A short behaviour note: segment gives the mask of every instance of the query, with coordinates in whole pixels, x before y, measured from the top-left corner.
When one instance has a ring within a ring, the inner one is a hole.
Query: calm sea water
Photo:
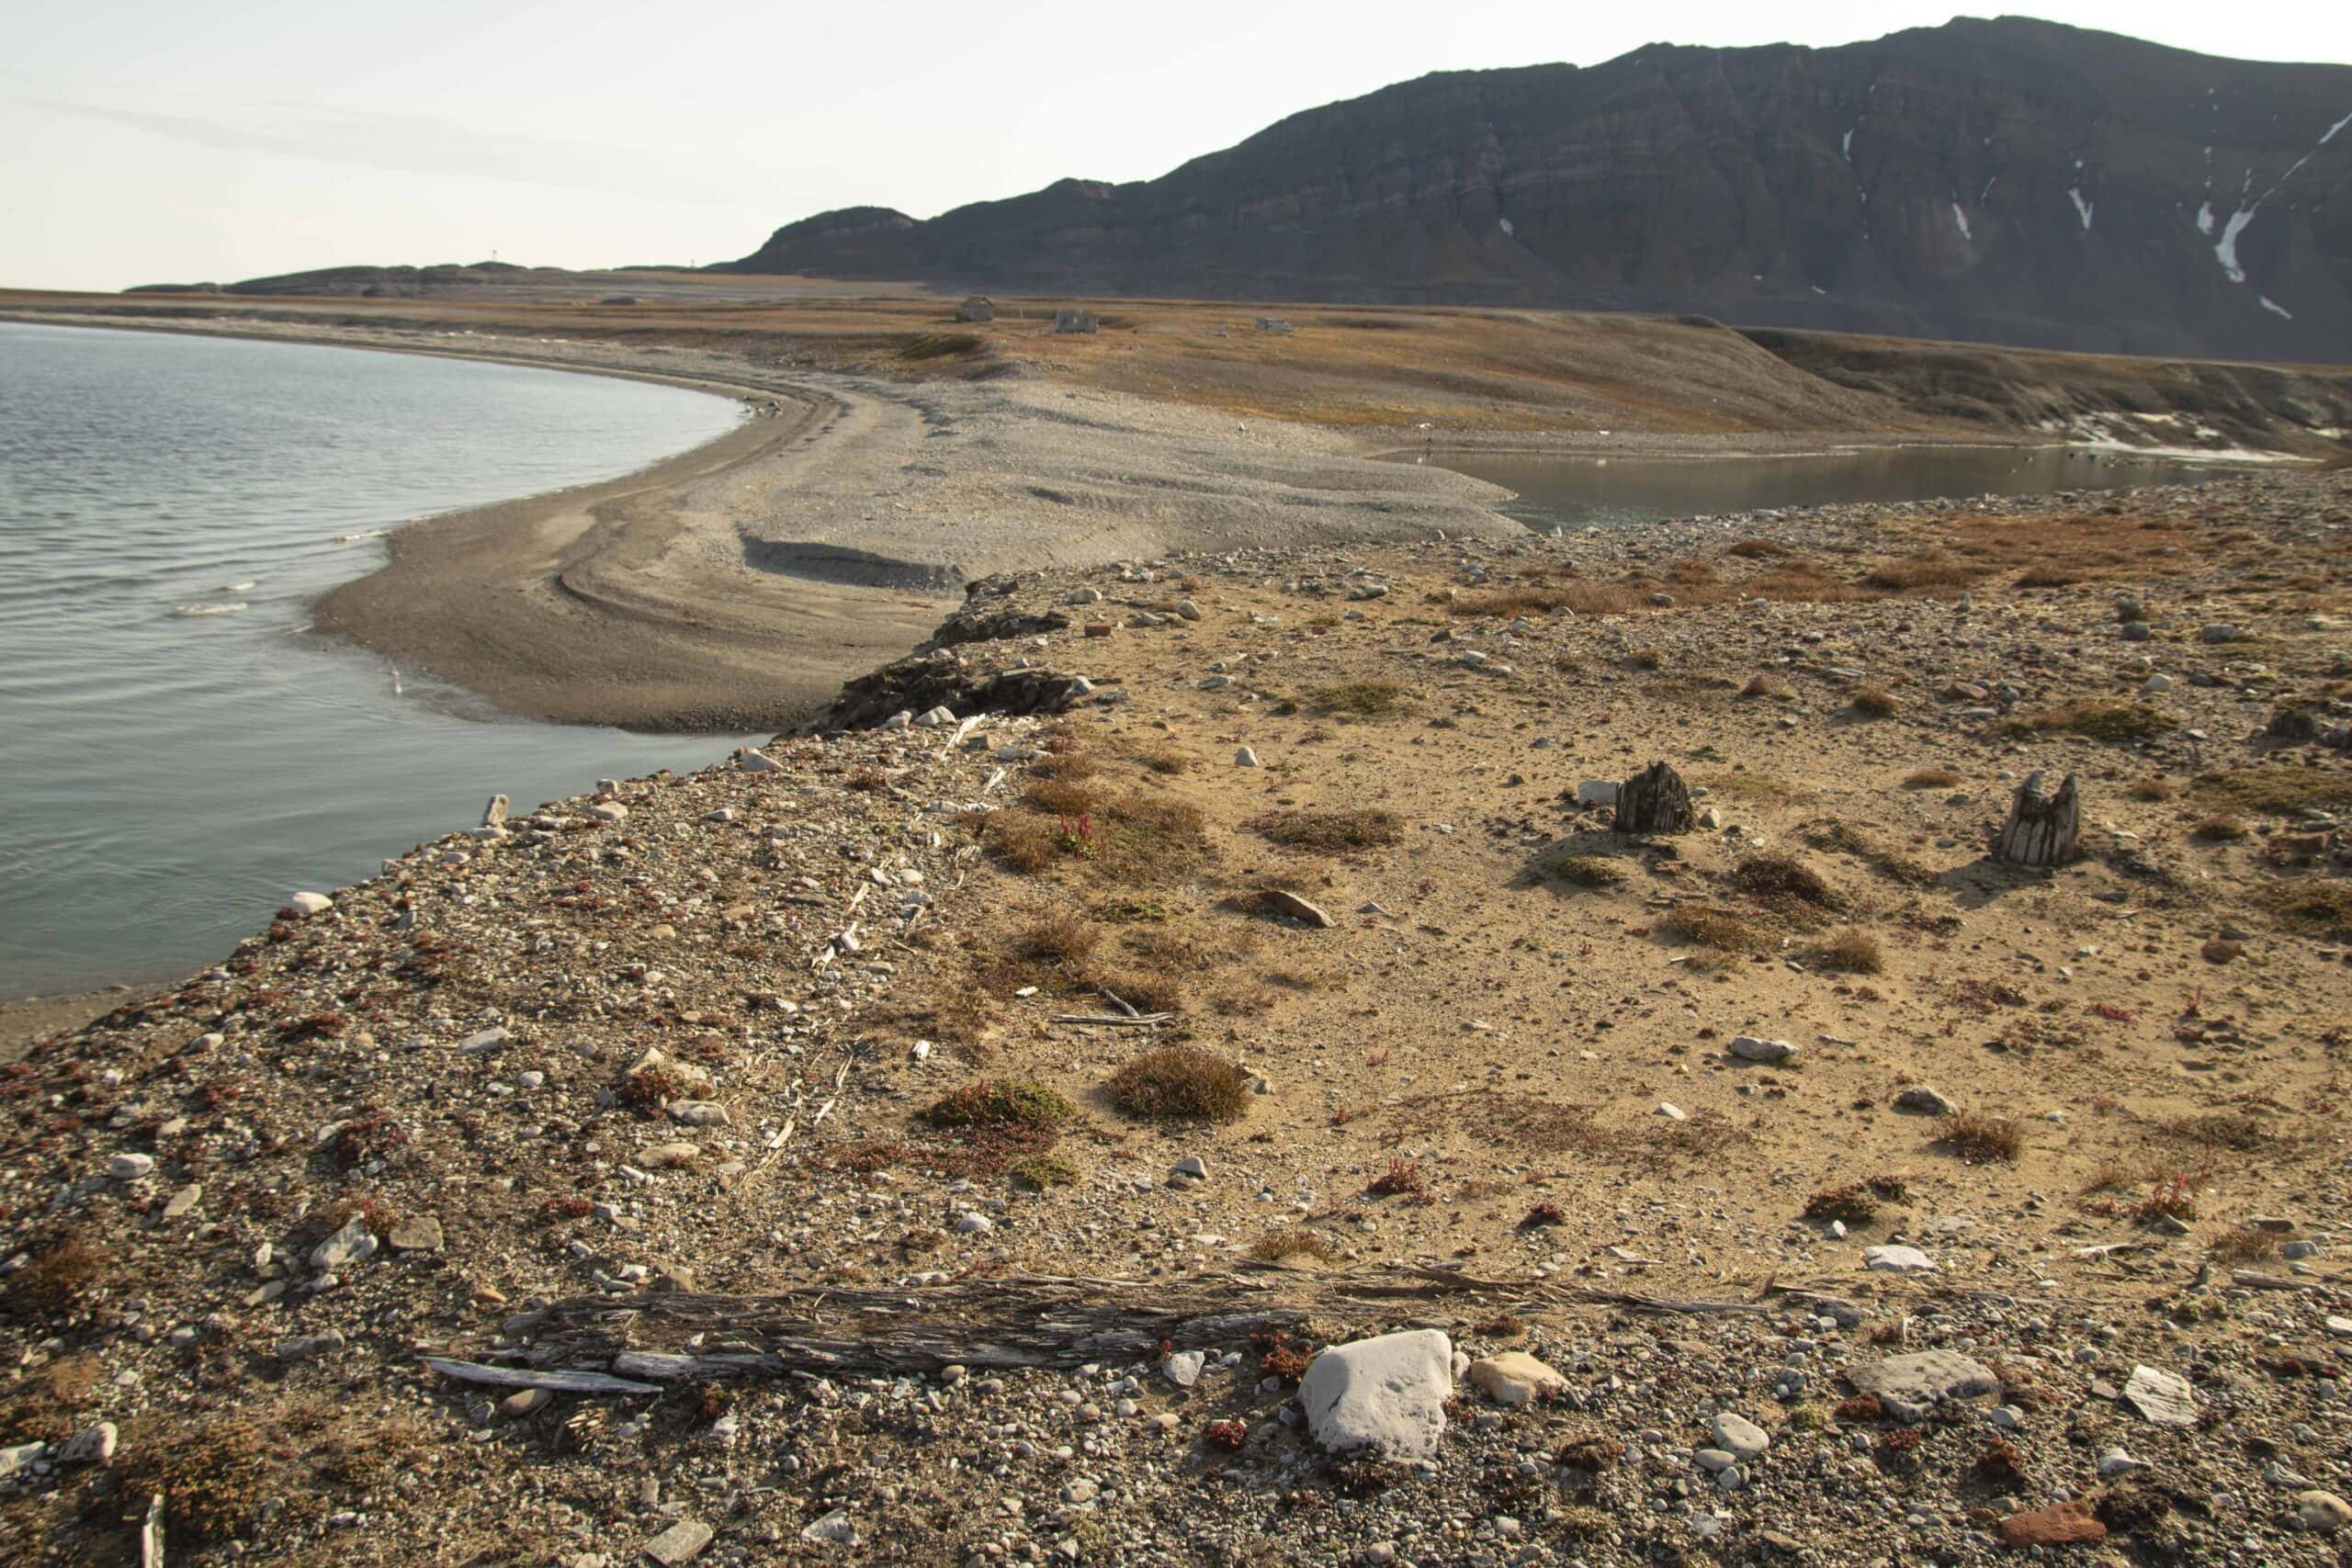
[[[1708,458],[1563,458],[1464,453],[1434,453],[1429,460],[1520,492],[1502,511],[1537,529],[1619,525],[1666,518],[1712,515],[1792,506],[1908,501],[2189,482],[2211,476],[2212,469],[2177,460],[2059,449],[1894,447],[1820,456]]]
[[[741,739],[657,737],[512,721],[362,651],[304,634],[313,597],[379,562],[384,531],[420,515],[615,477],[724,433],[741,417],[729,400],[622,380],[354,350],[0,323],[0,998],[168,977],[210,962],[266,922],[291,890],[351,883],[416,842],[472,824],[493,791],[524,807],[592,787],[594,778],[700,766]]]

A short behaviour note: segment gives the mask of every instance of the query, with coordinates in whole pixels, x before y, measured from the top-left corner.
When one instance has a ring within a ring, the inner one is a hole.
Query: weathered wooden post
[[[1666,834],[1688,832],[1693,827],[1694,815],[1688,788],[1677,772],[1660,760],[1619,785],[1613,830],[1625,834]]]
[[[2046,792],[2043,773],[2036,770],[2018,788],[2007,818],[1994,844],[1994,857],[2006,863],[2030,867],[2051,867],[2067,863],[2076,857],[2081,808],[2075,774],[2067,774],[2054,795]]]

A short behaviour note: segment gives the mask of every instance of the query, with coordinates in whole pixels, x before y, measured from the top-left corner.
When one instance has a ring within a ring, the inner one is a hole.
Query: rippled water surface
[[[726,399],[609,378],[356,350],[0,323],[0,998],[164,977],[208,962],[264,924],[291,889],[347,884],[418,841],[470,824],[493,791],[526,805],[592,787],[594,778],[701,765],[740,739],[655,737],[505,720],[367,653],[303,634],[316,594],[376,565],[386,529],[436,512],[615,477],[724,433],[740,416]]]

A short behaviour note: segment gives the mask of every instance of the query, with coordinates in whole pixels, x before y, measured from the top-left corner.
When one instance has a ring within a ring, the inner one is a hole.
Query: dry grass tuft
[[[1942,1119],[1939,1141],[1963,1161],[1971,1164],[2014,1163],[2023,1150],[2022,1128],[2015,1119],[1996,1117],[1975,1111],[1962,1111]]]
[[[1793,553],[1790,546],[1771,538],[1752,536],[1735,541],[1727,549],[1728,554],[1740,558],[1762,558],[1786,556]]]
[[[1819,1222],[1837,1221],[1851,1225],[1866,1224],[1877,1217],[1878,1202],[1861,1183],[1849,1184],[1819,1190],[1811,1195],[1803,1212],[1803,1217]]]
[[[980,1079],[950,1092],[924,1110],[922,1118],[934,1127],[950,1128],[1018,1126],[1052,1128],[1075,1117],[1077,1109],[1065,1096],[1028,1079]]]
[[[1104,1086],[1113,1104],[1125,1114],[1149,1121],[1231,1122],[1245,1114],[1250,1100],[1250,1077],[1233,1062],[1196,1046],[1176,1045],[1148,1049],[1117,1069]]]
[[[2126,790],[2127,795],[2133,800],[2151,803],[2167,801],[2174,797],[2176,791],[2169,782],[2160,776],[2153,775],[2134,782]]]
[[[1930,766],[1915,770],[1905,776],[1901,784],[1905,789],[1925,789],[1951,787],[1962,782],[1962,775],[1949,767]]]
[[[2247,837],[2252,829],[2243,819],[2233,816],[2218,813],[2207,816],[2199,821],[2192,830],[2192,837],[2210,841],[2237,841]]]
[[[2212,807],[2270,817],[2290,817],[2301,810],[2339,811],[2352,808],[2352,772],[2274,764],[2210,773],[2196,778],[2190,791],[2198,800]]]
[[[1786,682],[1777,676],[1768,673],[1757,673],[1742,688],[1741,696],[1750,698],[1776,698],[1785,696],[1789,690]]]
[[[1304,1257],[1324,1264],[1337,1261],[1340,1255],[1332,1246],[1309,1229],[1299,1227],[1270,1232],[1250,1247],[1250,1256],[1267,1262],[1285,1262]]]
[[[1623,862],[1611,856],[1574,852],[1566,846],[1557,846],[1539,858],[1535,866],[1541,877],[1581,887],[1599,889],[1623,886],[1631,876]]]
[[[1411,712],[1413,705],[1402,685],[1384,681],[1361,681],[1314,688],[1299,699],[1303,706],[1315,714],[1359,719],[1377,719],[1399,716]]]
[[[1792,906],[1807,906],[1820,910],[1842,908],[1842,899],[1820,874],[1793,857],[1770,853],[1748,857],[1734,868],[1727,880],[1734,889],[1771,908],[1785,909]]]
[[[1376,1195],[1388,1196],[1423,1197],[1428,1195],[1430,1190],[1426,1175],[1419,1165],[1411,1161],[1395,1160],[1369,1184],[1368,1190]]]
[[[2076,702],[2047,707],[2002,726],[2007,734],[2069,733],[2093,739],[2115,743],[2150,739],[2177,728],[2176,720],[2145,705]]]
[[[1850,705],[1854,711],[1867,717],[1888,717],[1899,710],[1899,703],[1893,694],[1879,686],[1867,685],[1856,689],[1850,699]]]
[[[2287,884],[2270,890],[2264,900],[2275,919],[2290,930],[2325,942],[2352,942],[2352,882],[2307,880]]]
[[[1335,853],[1375,848],[1396,843],[1402,837],[1400,818],[1393,812],[1385,809],[1366,808],[1348,810],[1283,810],[1264,814],[1250,820],[1243,826],[1273,842],[1288,848]]]
[[[1669,911],[1657,922],[1656,929],[1664,935],[1702,949],[1725,953],[1753,953],[1764,951],[1770,942],[1751,915],[1706,905],[1683,905]]]
[[[1933,550],[1882,562],[1863,576],[1862,586],[1892,593],[1914,593],[1968,587],[1981,581],[1986,573],[1983,567],[1957,560],[1941,551]]]
[[[1867,932],[1851,927],[1842,930],[1809,949],[1809,955],[1817,966],[1830,971],[1853,974],[1876,975],[1883,972],[1883,958],[1878,939]]]

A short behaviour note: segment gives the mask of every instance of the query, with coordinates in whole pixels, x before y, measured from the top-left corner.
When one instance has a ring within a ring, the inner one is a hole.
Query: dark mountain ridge
[[[786,225],[729,271],[901,279],[1028,292],[1474,304],[1702,311],[1743,324],[1859,331],[2109,352],[2328,361],[2352,360],[2352,66],[2230,61],[2027,18],[1964,19],[1835,49],[1645,47],[1605,63],[1436,73],[1290,118],[1155,180],[1117,185],[1077,180],[919,220],[885,208],[843,209]]]

